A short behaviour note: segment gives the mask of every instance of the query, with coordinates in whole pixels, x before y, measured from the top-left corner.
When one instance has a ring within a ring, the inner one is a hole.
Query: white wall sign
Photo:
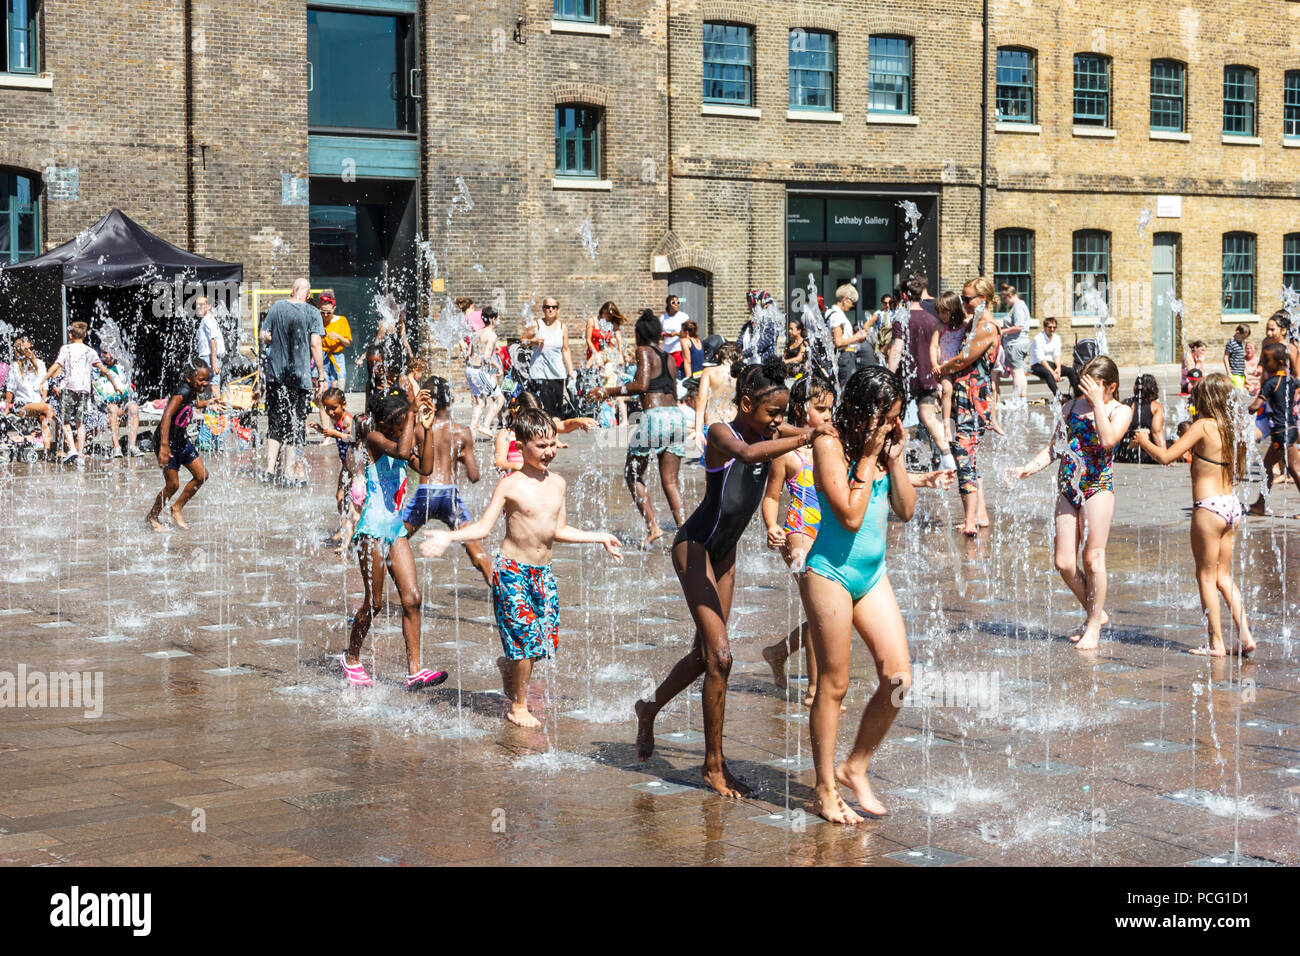
[[[1181,196],[1157,196],[1157,210],[1156,214],[1158,218],[1181,218]]]

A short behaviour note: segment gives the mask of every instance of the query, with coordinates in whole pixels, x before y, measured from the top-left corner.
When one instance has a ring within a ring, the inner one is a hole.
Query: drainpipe
[[[673,226],[673,208],[671,167],[672,159],[672,85],[673,81],[671,29],[672,7],[671,0],[666,0],[666,45],[665,58],[666,80],[666,111],[665,115],[666,133],[666,148],[664,174],[667,180],[667,200],[666,209],[668,229],[671,233]]]
[[[195,252],[194,192],[195,188],[192,154],[194,146],[193,61],[193,21],[192,0],[185,0],[183,10],[184,34],[184,103],[186,194],[186,229],[187,251]]]
[[[983,46],[982,53],[981,136],[979,235],[979,275],[985,275],[986,253],[986,230],[988,187],[988,127],[989,105],[988,101],[989,71],[988,49],[990,28],[989,23],[989,7],[988,0],[983,0]]]

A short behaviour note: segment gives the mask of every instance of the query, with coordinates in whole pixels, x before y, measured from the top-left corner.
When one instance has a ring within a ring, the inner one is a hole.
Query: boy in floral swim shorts
[[[550,656],[559,644],[559,599],[551,562],[554,543],[599,543],[621,564],[620,541],[608,532],[580,530],[567,525],[565,479],[548,470],[559,448],[554,420],[542,410],[524,408],[515,416],[512,427],[523,457],[523,468],[501,479],[482,517],[453,531],[427,531],[420,552],[426,557],[440,557],[451,543],[484,540],[504,510],[507,532],[493,565],[492,588],[495,616],[505,657],[499,663],[510,704],[506,719],[522,727],[538,727],[541,723],[528,711],[527,696],[533,662]]]

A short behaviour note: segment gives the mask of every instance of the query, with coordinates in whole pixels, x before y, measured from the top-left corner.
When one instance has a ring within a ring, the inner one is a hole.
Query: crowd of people
[[[595,544],[621,562],[622,544],[613,534],[568,524],[565,480],[550,469],[569,432],[628,425],[624,479],[646,526],[646,549],[663,536],[646,482],[652,455],[676,531],[668,554],[696,628],[693,646],[635,709],[637,757],[650,758],[657,714],[702,675],[706,784],[727,797],[747,791],[724,762],[722,740],[732,654],[728,630],[737,579],[736,547],[760,510],[768,542],[799,575],[803,620],[762,654],[780,683],[790,656],[805,650],[818,813],[836,824],[863,819],[842,797],[843,787],[867,816],[886,813],[866,774],[911,679],[906,630],[886,569],[888,515],[911,520],[918,490],[957,488],[963,503],[960,531],[977,538],[990,523],[980,462],[984,435],[999,431],[1000,378],[1012,380],[1009,408],[1026,401],[1030,373],[1057,396],[1052,436],[1038,454],[1004,478],[1024,481],[1055,462],[1053,562],[1084,613],[1070,639],[1079,649],[1097,648],[1107,622],[1106,548],[1115,507],[1114,460],[1161,464],[1191,461],[1191,549],[1207,627],[1200,655],[1252,654],[1255,644],[1231,570],[1234,535],[1244,513],[1234,488],[1247,474],[1238,410],[1249,408],[1266,449],[1264,490],[1249,511],[1262,514],[1275,465],[1300,486],[1298,358],[1285,312],[1269,318],[1263,348],[1250,349],[1249,329],[1240,325],[1225,348],[1223,373],[1205,368],[1204,343],[1192,343],[1183,367],[1191,414],[1173,437],[1155,377],[1141,374],[1123,402],[1118,368],[1110,357],[1078,349],[1067,366],[1053,318],[1033,336],[1030,312],[1014,288],[980,277],[932,297],[925,274],[915,273],[856,328],[857,287],[842,285],[826,313],[789,319],[785,339],[753,325],[737,344],[706,336],[672,295],[662,311],[643,309],[631,325],[614,302],[606,302],[584,323],[584,362],[577,366],[558,299],[546,296],[512,352],[501,340],[496,309],[458,298],[464,381],[474,407],[468,425],[453,420],[453,383],[434,374],[409,345],[402,307],[390,301],[376,335],[356,357],[365,408],[348,411],[346,354],[354,336],[331,291],[310,300],[309,282],[301,278],[260,324],[267,423],[264,481],[301,487],[300,452],[310,428],[336,444],[339,462],[337,542],[357,560],[364,592],[351,621],[342,674],[355,687],[373,684],[360,655],[390,578],[400,605],[409,690],[436,686],[449,675],[423,666],[421,606],[412,538],[423,532],[420,554],[436,560],[458,541],[491,592],[510,722],[538,727],[528,703],[532,669],[558,649],[560,604],[551,558],[556,543]],[[125,417],[132,454],[139,415],[128,377],[109,347],[89,348],[85,323],[71,323],[67,342],[47,368],[23,337],[16,340],[0,412],[38,421],[45,444],[62,440],[71,459],[83,449],[92,406],[101,406],[114,435]],[[183,509],[208,477],[188,427],[198,412],[219,407],[225,344],[203,314],[195,344],[163,406],[151,443],[164,479],[146,520],[161,531],[164,509],[184,529]],[[865,640],[879,678],[846,759],[834,760],[854,629]],[[477,519],[468,512],[458,481],[482,479],[475,442],[491,439],[497,480],[489,504]],[[679,473],[688,458],[703,468],[705,491],[699,503],[683,500]],[[1236,646],[1227,648],[1218,596],[1223,595],[1236,626]],[[504,514],[505,538],[493,557],[482,546]],[[771,297],[755,292],[755,323]],[[913,435],[931,455],[907,455]]]

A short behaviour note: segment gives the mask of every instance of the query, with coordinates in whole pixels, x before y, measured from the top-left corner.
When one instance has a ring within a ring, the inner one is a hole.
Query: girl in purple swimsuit
[[[1087,614],[1084,625],[1069,636],[1079,649],[1095,649],[1099,644],[1101,628],[1110,620],[1104,609],[1107,587],[1105,551],[1114,509],[1112,466],[1115,446],[1126,434],[1134,409],[1116,400],[1119,385],[1118,368],[1109,357],[1102,355],[1091,360],[1083,369],[1078,390],[1081,395],[1064,405],[1061,419],[1047,447],[1013,476],[1023,479],[1045,468],[1055,456],[1061,458],[1055,514],[1055,565]],[[1083,550],[1082,571],[1077,557],[1081,541]]]
[[[1211,373],[1192,386],[1191,401],[1197,414],[1189,429],[1167,450],[1156,446],[1145,429],[1137,430],[1136,441],[1157,463],[1169,465],[1191,451],[1191,474],[1194,505],[1191,526],[1191,546],[1196,566],[1196,574],[1208,636],[1208,645],[1188,649],[1191,654],[1222,657],[1227,654],[1222,636],[1220,594],[1226,600],[1238,632],[1238,645],[1233,651],[1247,657],[1256,649],[1245,615],[1240,591],[1234,582],[1231,569],[1235,528],[1243,514],[1243,507],[1234,490],[1235,482],[1245,476],[1246,436],[1235,436],[1228,404],[1233,385],[1224,373]]]

